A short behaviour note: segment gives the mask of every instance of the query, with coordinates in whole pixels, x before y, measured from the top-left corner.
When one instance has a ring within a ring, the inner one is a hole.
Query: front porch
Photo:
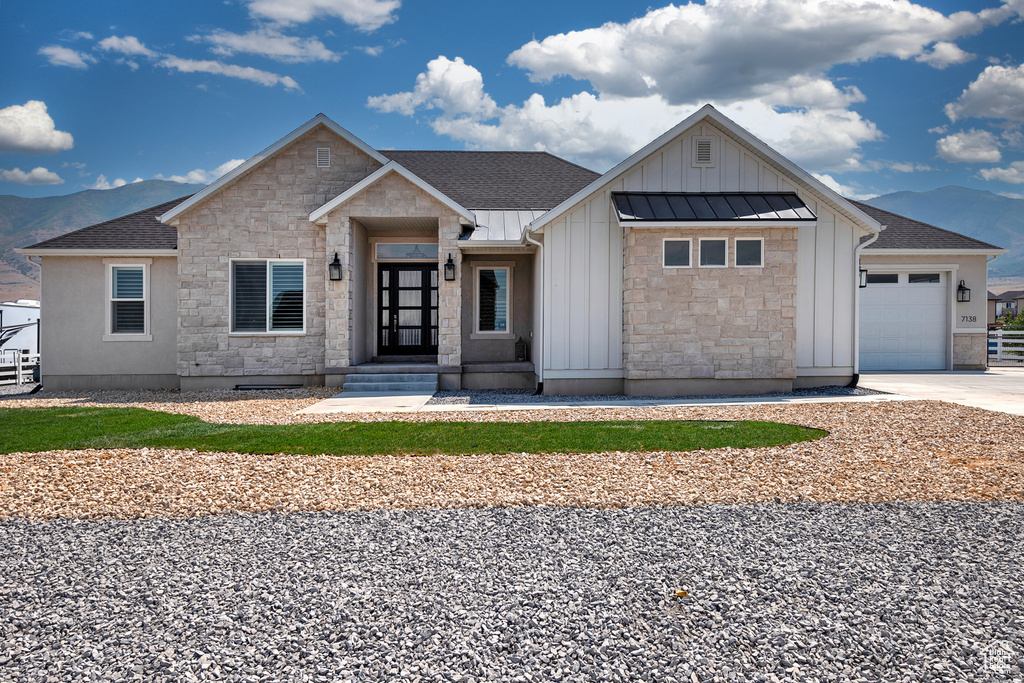
[[[406,362],[401,360],[396,362],[372,361],[353,366],[326,368],[324,384],[328,387],[340,387],[344,391],[353,389],[356,382],[348,383],[349,378],[354,375],[394,376],[399,375],[429,375],[437,377],[437,389],[443,391],[490,389],[531,389],[537,387],[537,377],[534,364],[528,361],[467,362],[459,365],[441,365],[436,362]]]

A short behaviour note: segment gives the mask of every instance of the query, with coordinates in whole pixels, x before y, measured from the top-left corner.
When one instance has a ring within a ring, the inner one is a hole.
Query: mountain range
[[[12,250],[89,225],[107,220],[194,193],[204,186],[159,180],[148,180],[108,190],[88,190],[68,195],[38,198],[25,198],[8,195],[0,196],[0,301],[22,298],[38,299],[39,270],[37,266]],[[926,192],[896,192],[865,201],[870,205],[964,234],[1009,250],[991,263],[989,270],[990,287],[999,291],[1016,287],[1024,281],[1024,199],[1013,199],[984,191],[955,186],[950,186]]]
[[[20,298],[39,299],[39,268],[13,250],[90,225],[147,208],[180,197],[191,195],[204,186],[199,184],[185,184],[162,180],[147,180],[107,190],[87,190],[67,195],[36,198],[26,198],[9,195],[0,195],[0,302]]]

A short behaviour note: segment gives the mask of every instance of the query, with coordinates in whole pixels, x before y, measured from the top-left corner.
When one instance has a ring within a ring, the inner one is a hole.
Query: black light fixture
[[[449,253],[447,261],[444,265],[444,281],[455,281],[455,265],[451,253]]]
[[[963,303],[966,302],[970,302],[970,290],[965,284],[965,280],[960,280],[957,290],[957,302]]]
[[[337,252],[335,252],[333,261],[328,264],[329,272],[329,279],[332,281],[338,281],[342,280],[342,266]]]
[[[865,269],[859,269],[859,288],[866,288],[867,284],[867,279],[868,271]]]
[[[526,360],[528,350],[527,347],[527,342],[521,337],[519,337],[514,346],[515,354],[515,359],[518,363]]]

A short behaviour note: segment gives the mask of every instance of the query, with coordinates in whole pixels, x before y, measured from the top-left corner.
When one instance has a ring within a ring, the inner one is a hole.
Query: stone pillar
[[[325,319],[325,364],[326,368],[337,367],[345,367],[350,366],[352,329],[351,298],[353,269],[352,264],[352,251],[353,237],[351,221],[348,216],[331,215],[328,220],[325,230],[326,238],[326,263],[332,261],[336,252],[342,265],[342,281],[330,281],[328,269],[324,271],[326,294]]]
[[[439,220],[439,280],[438,325],[439,329],[438,350],[438,363],[442,366],[460,366],[462,333],[461,328],[461,301],[462,297],[461,286],[462,262],[461,253],[457,247],[457,242],[461,227],[458,216],[441,216]],[[444,266],[450,254],[456,265],[456,276],[454,281],[449,282],[444,279]]]

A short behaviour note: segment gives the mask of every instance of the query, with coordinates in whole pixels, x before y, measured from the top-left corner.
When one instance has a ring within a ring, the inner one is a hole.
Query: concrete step
[[[438,375],[421,373],[412,374],[407,373],[403,374],[349,374],[346,379],[341,393],[368,393],[387,392],[391,393],[402,392],[410,394],[432,394],[438,390]]]

